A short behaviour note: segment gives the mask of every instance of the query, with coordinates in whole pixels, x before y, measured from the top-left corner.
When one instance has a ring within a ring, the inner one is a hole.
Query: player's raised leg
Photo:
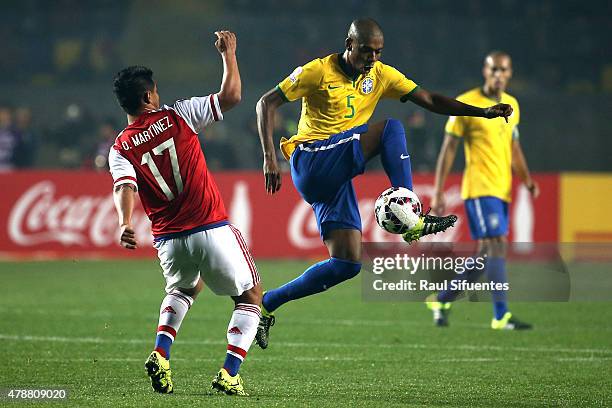
[[[389,119],[383,122],[378,122],[369,126],[367,132],[361,135],[360,140],[361,147],[366,161],[380,154],[382,164],[392,186],[407,188],[413,190],[410,156],[407,148],[405,131],[401,122],[395,119]],[[416,241],[423,236],[444,231],[453,226],[457,219],[456,215],[450,215],[442,217],[425,214],[420,219],[418,224],[404,235],[404,239],[408,242]]]
[[[392,186],[407,188],[412,191],[413,187],[410,157],[407,147],[406,140],[405,131],[400,121],[393,119],[390,119],[369,125],[367,132],[361,135],[360,144],[366,161],[368,161],[378,154],[380,154],[382,164]]]

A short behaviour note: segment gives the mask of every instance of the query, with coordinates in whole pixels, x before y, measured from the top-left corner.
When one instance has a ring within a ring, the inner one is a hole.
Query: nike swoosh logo
[[[329,84],[328,89],[336,89],[342,87],[340,86],[334,86],[330,85]]]
[[[401,154],[400,159],[404,160],[405,159],[409,158],[411,156],[407,155]]]

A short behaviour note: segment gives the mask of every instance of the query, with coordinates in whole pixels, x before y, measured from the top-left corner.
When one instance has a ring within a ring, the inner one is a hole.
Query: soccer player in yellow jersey
[[[257,105],[258,129],[264,155],[263,167],[266,190],[273,195],[282,185],[272,137],[274,115],[279,105],[301,98],[302,108],[297,135],[281,140],[281,151],[290,164],[293,182],[300,194],[313,208],[322,238],[331,258],[313,265],[293,281],[264,294],[261,323],[256,339],[261,348],[267,347],[269,327],[274,323],[273,311],[286,302],[321,292],[358,274],[361,268],[361,221],[351,179],[364,172],[366,162],[379,154],[392,186],[412,189],[412,177],[404,130],[400,122],[392,119],[372,124],[367,124],[380,98],[389,98],[405,102],[409,100],[431,111],[442,114],[493,118],[510,116],[513,108],[507,104],[495,104],[489,108],[476,107],[423,89],[394,68],[380,62],[384,39],[380,26],[373,19],[357,19],[350,26],[344,52],[313,60],[297,68],[275,88],[263,95]],[[409,242],[427,234],[442,231],[454,224],[456,216],[436,217],[427,215],[421,218],[417,227],[403,237]]]
[[[505,91],[512,74],[512,62],[509,55],[500,51],[493,51],[486,56],[483,69],[484,85],[461,95],[456,99],[477,106],[487,106],[494,102],[512,105],[513,111],[506,122],[500,119],[488,120],[473,117],[455,116],[449,118],[445,130],[445,138],[439,155],[436,169],[435,192],[432,204],[434,212],[441,213],[445,211],[444,185],[453,163],[459,143],[463,139],[465,152],[465,170],[463,175],[462,192],[472,238],[478,241],[478,251],[481,256],[486,255],[486,272],[489,279],[496,282],[505,282],[505,261],[508,227],[508,204],[511,198],[512,172],[513,168],[534,198],[539,194],[538,185],[532,179],[519,142],[519,130],[520,112],[517,100]],[[519,321],[508,312],[505,291],[493,291],[494,316],[491,325],[493,329],[519,330],[532,328],[529,324]],[[433,312],[435,325],[448,326],[448,314],[451,303],[461,292],[448,290],[429,297],[426,304]],[[477,280],[480,274],[475,271],[467,273],[466,280]]]

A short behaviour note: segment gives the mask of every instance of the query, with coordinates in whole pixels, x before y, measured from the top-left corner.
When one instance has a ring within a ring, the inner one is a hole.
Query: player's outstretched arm
[[[214,33],[217,37],[215,45],[222,57],[224,70],[222,82],[218,97],[220,107],[222,112],[228,111],[235,106],[241,101],[241,80],[236,57],[236,37],[234,33],[229,31],[218,31]]]
[[[517,174],[519,178],[524,184],[527,188],[532,196],[532,197],[537,198],[539,194],[539,186],[531,177],[529,169],[521,147],[520,143],[518,139],[513,139],[512,163],[512,167]]]
[[[116,210],[119,216],[120,232],[120,237],[119,241],[120,245],[128,249],[137,249],[137,242],[135,237],[135,233],[132,227],[131,222],[136,192],[134,187],[130,184],[122,184],[115,187],[113,196]]]
[[[279,106],[286,102],[280,92],[274,88],[263,95],[259,100],[256,106],[257,122],[258,132],[264,157],[263,168],[266,192],[270,194],[276,193],[281,188],[281,178],[280,169],[277,162],[273,137],[274,121],[275,113]]]
[[[420,88],[408,96],[408,99],[420,106],[435,113],[447,115],[460,116],[472,116],[489,118],[504,117],[507,123],[507,118],[511,115],[513,110],[511,106],[507,104],[499,104],[486,108],[481,108],[463,103],[455,99]]]
[[[459,143],[459,138],[448,133],[446,133],[441,149],[439,153],[436,165],[434,194],[431,205],[433,212],[438,215],[444,214],[446,208],[446,204],[444,194],[444,186],[453,164]]]

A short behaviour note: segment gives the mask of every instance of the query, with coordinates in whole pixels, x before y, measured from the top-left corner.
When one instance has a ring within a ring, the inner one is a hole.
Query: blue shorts
[[[468,220],[471,237],[475,240],[479,239],[496,237],[501,236],[506,236],[508,233],[508,203],[496,197],[488,196],[468,199],[464,202]]]
[[[336,229],[356,229],[361,231],[361,222],[356,195],[352,183],[352,178],[365,172],[365,161],[360,144],[360,135],[366,132],[368,128],[366,124],[332,136],[325,140],[303,143],[297,147],[290,158],[291,172],[294,185],[305,201],[311,205],[314,211],[321,236],[324,240],[329,232]]]

